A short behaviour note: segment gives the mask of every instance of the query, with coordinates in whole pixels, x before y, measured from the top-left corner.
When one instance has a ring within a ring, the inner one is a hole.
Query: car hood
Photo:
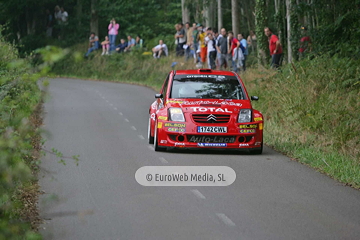
[[[192,113],[214,113],[218,114],[231,113],[238,113],[240,109],[252,109],[251,104],[249,100],[243,100],[221,99],[169,99],[166,103],[166,107],[177,107],[182,108],[183,112]]]

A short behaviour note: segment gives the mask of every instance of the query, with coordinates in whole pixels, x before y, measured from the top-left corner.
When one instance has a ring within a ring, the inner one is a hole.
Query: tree
[[[182,21],[183,23],[190,22],[190,18],[189,11],[185,3],[187,1],[185,0],[181,0],[182,16]]]
[[[238,5],[238,1],[236,0],[231,0],[231,4],[232,24],[232,30],[234,34],[236,37],[239,32],[239,16]]]
[[[222,10],[222,6],[221,2],[222,4],[221,0],[217,0],[217,7],[218,23],[218,28],[219,32],[220,30],[223,26],[223,21]]]
[[[91,0],[91,16],[90,27],[90,31],[95,33],[97,36],[99,33],[99,21],[97,9],[97,0]]]
[[[256,0],[255,11],[255,22],[256,30],[255,30],[257,38],[258,59],[258,64],[261,65],[265,65],[266,63],[266,54],[265,54],[268,50],[268,43],[267,38],[264,33],[264,28],[267,27],[267,19],[266,2],[263,0]]]

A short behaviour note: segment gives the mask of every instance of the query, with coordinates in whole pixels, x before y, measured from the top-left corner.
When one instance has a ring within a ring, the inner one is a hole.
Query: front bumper
[[[226,125],[216,125],[219,126],[226,126],[228,130],[227,133],[201,133],[197,132],[198,125],[189,126],[185,123],[174,123],[163,121],[165,122],[158,123],[158,145],[162,147],[181,148],[192,148],[207,149],[211,148],[216,149],[256,149],[261,147],[263,139],[263,122],[255,122],[243,124],[232,124],[232,126]]]

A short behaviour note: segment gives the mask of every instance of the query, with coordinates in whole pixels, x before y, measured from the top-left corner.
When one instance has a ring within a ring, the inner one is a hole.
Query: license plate
[[[198,126],[197,128],[197,132],[202,133],[227,133],[227,127],[219,127],[203,126]]]

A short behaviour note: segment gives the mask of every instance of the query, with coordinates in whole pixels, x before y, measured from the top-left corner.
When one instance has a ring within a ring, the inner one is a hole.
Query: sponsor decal
[[[185,132],[185,128],[168,128],[167,131],[174,132]]]
[[[261,142],[255,142],[255,145],[261,145]]]
[[[257,125],[255,124],[250,124],[246,125],[239,125],[239,128],[242,129],[256,129],[257,127]]]
[[[151,106],[152,109],[156,109],[156,102],[154,102]]]
[[[165,144],[167,143],[167,140],[160,140],[160,143]]]
[[[263,130],[263,123],[259,123],[259,130]]]
[[[150,117],[151,119],[155,121],[155,113],[152,113]]]
[[[262,121],[263,120],[262,117],[258,117],[253,119],[255,120],[253,121]]]
[[[184,146],[185,146],[185,143],[176,142],[175,145],[176,146],[181,146],[179,147]]]
[[[227,145],[227,143],[198,143],[197,146],[200,147],[226,147]]]
[[[185,128],[186,126],[186,124],[178,123],[165,123],[165,125],[163,126],[168,127],[176,127]]]
[[[207,143],[205,142],[222,143],[231,143],[235,142],[235,137],[227,137],[209,136],[192,136],[189,141],[192,142],[196,142],[201,143],[199,142]]]
[[[166,102],[169,103],[177,103],[181,104],[184,102],[182,101],[174,100],[170,100]]]
[[[217,108],[201,107],[191,107],[191,109],[195,112],[206,112],[208,111],[217,113],[221,112],[222,113],[232,113],[232,111],[230,111],[226,108],[222,109],[223,108]]]
[[[227,101],[208,101],[201,100],[197,101],[183,101],[182,104],[187,105],[194,105],[207,104],[211,104],[220,105],[218,104],[225,105],[236,106],[240,107],[243,105],[240,103],[230,102],[226,100]]]
[[[225,76],[217,75],[188,75],[185,77],[190,78],[212,78],[223,79],[227,78]]]
[[[257,131],[254,129],[240,129],[240,133],[254,133]]]
[[[246,143],[241,143],[240,142],[239,147],[248,146],[250,145]]]
[[[162,122],[158,122],[157,128],[161,129],[162,127],[163,122],[162,124]]]
[[[159,116],[158,119],[161,120],[165,120],[166,122],[167,118],[166,116]]]

